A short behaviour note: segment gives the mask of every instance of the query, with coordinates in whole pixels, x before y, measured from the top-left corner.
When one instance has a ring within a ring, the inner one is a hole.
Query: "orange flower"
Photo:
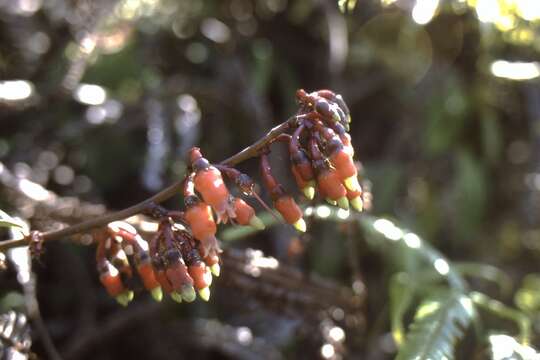
[[[265,228],[264,224],[262,222],[255,214],[255,210],[242,199],[240,198],[235,198],[233,202],[233,207],[235,211],[236,215],[235,219],[238,224],[243,225],[250,225],[256,229],[261,230]]]
[[[216,224],[214,221],[211,209],[207,204],[193,197],[186,200],[187,209],[185,213],[185,217],[191,229],[194,238],[199,240],[203,246],[203,256],[206,256],[211,249],[220,250],[215,237],[217,229]]]
[[[302,217],[302,211],[291,196],[284,195],[274,201],[274,206],[278,212],[282,215],[286,222],[294,226],[298,230],[302,232],[306,232],[306,226],[305,222]]]
[[[346,196],[347,192],[346,188],[342,183],[339,175],[336,170],[328,168],[320,171],[317,177],[317,183],[321,192],[327,197],[332,200],[337,202],[340,207],[344,209],[348,209],[348,201]]]

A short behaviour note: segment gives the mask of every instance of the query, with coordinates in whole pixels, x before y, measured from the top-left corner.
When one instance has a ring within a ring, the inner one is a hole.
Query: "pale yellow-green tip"
[[[126,297],[122,295],[118,295],[115,299],[120,305],[124,306],[124,307],[128,305],[129,302]]]
[[[182,303],[182,298],[181,294],[180,294],[177,292],[172,292],[171,291],[170,296],[174,301],[178,303]]]
[[[249,223],[252,227],[258,230],[264,230],[265,228],[265,226],[261,219],[254,215],[250,220]]]
[[[200,296],[202,300],[207,301],[205,302],[209,301],[210,297],[210,291],[209,287],[204,287],[206,288],[200,289],[198,290],[199,296]]]
[[[353,208],[359,212],[362,212],[363,210],[363,202],[360,196],[358,196],[351,200],[350,201],[350,202]]]
[[[212,283],[212,281],[213,279],[211,270],[207,267],[205,272],[203,276],[204,281],[206,282],[209,287]]]
[[[219,277],[220,273],[220,265],[216,263],[216,264],[211,265],[210,268],[211,271],[214,276]]]
[[[132,301],[134,298],[134,292],[132,291],[127,291],[127,297],[129,301]]]
[[[334,206],[338,203],[337,202],[329,198],[324,199],[326,200],[326,202]]]
[[[302,191],[304,195],[307,199],[311,200],[314,198],[315,194],[315,182],[313,181],[309,181],[306,186],[302,189]]]
[[[347,123],[351,123],[352,121],[351,115],[349,115],[351,114],[347,115],[346,119]]]
[[[338,206],[342,209],[347,210],[349,209],[349,202],[346,196],[340,197],[337,201]]]
[[[334,109],[333,114],[333,118],[334,122],[340,122],[341,119],[336,109],[335,111]]]
[[[187,302],[189,303],[194,301],[196,298],[196,293],[194,287],[190,285],[184,285],[182,288],[181,293],[182,299]]]
[[[154,300],[158,302],[161,302],[163,297],[163,292],[160,286],[157,287],[151,290],[151,295]]]
[[[301,232],[305,232],[307,228],[306,224],[303,218],[298,219],[296,222],[292,224],[297,230]]]
[[[129,302],[133,299],[133,292],[131,291],[126,291],[122,293],[115,298],[118,303],[123,306],[127,306]],[[131,296],[130,294],[131,292]]]
[[[347,189],[353,191],[358,191],[361,189],[360,185],[356,176],[352,176],[347,178],[343,181]]]

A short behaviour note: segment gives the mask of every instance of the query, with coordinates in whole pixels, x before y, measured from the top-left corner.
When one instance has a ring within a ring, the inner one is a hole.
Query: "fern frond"
[[[433,360],[446,359],[450,360],[454,358],[454,347],[458,340],[462,338],[464,331],[469,325],[474,316],[474,308],[471,299],[462,294],[451,292],[444,292],[428,298],[418,308],[413,322],[405,340],[397,355],[396,360]]]
[[[402,272],[394,275],[391,279],[389,288],[390,302],[390,317],[393,339],[399,347],[404,342],[405,333],[403,323],[403,317],[413,302],[415,289],[413,286],[409,286],[411,280],[407,274]]]
[[[503,297],[507,297],[511,294],[513,285],[511,277],[497,267],[487,264],[468,262],[454,262],[454,268],[463,276],[473,277],[483,279],[492,282],[498,286]]]
[[[509,307],[497,300],[493,299],[486,295],[475,291],[470,293],[470,298],[475,305],[491,312],[496,315],[510,320],[515,322],[519,329],[519,338],[522,344],[529,344],[531,337],[532,327],[531,318],[521,311]]]

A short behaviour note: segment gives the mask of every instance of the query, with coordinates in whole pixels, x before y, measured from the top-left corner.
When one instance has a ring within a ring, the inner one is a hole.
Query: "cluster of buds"
[[[193,302],[198,294],[205,302],[209,300],[212,277],[220,275],[219,255],[221,251],[216,238],[217,224],[230,222],[239,225],[250,226],[259,230],[264,229],[264,224],[255,214],[255,210],[241,198],[232,195],[223,181],[222,173],[235,182],[243,194],[257,196],[253,191],[254,183],[248,176],[233,168],[217,165],[211,165],[202,155],[199,148],[192,148],[189,153],[190,161],[190,173],[184,181],[184,211],[169,211],[156,205],[149,209],[149,215],[159,219],[158,231],[149,244],[138,234],[134,227],[124,222],[114,222],[109,224],[105,232],[98,235],[97,262],[101,281],[108,293],[124,306],[131,301],[134,295],[132,283],[133,270],[130,264],[134,264],[145,287],[156,301],[161,301],[164,292],[177,302]]]
[[[145,287],[157,301],[161,300],[164,292],[177,302],[193,302],[198,295],[205,301],[209,301],[212,276],[219,276],[220,270],[219,262],[220,246],[216,237],[217,225],[229,223],[263,229],[265,224],[256,216],[254,209],[242,198],[233,194],[226,185],[225,179],[234,184],[241,195],[257,199],[266,209],[271,210],[254,190],[255,184],[249,176],[230,166],[210,163],[202,154],[199,148],[194,147],[188,153],[188,173],[183,183],[184,211],[169,211],[156,205],[148,212],[159,221],[159,229],[149,244],[128,224],[121,222],[110,223],[98,244],[97,257],[101,281],[111,296],[115,297],[119,303],[126,305],[133,297],[131,282],[134,265]],[[340,96],[328,90],[320,90],[309,94],[299,89],[296,94],[299,105],[299,109],[293,121],[288,122],[290,134],[283,133],[269,140],[258,153],[263,183],[273,201],[273,206],[286,222],[302,232],[307,231],[302,211],[294,199],[274,177],[269,160],[270,146],[277,141],[286,143],[289,151],[291,171],[299,188],[307,199],[313,200],[317,194],[330,203],[346,210],[351,206],[358,211],[362,211],[369,201],[358,180],[358,171],[353,160],[354,152],[348,132],[351,119],[348,107]]]
[[[201,254],[204,258],[208,256],[214,256],[221,251],[215,236],[217,228],[217,224],[230,222],[238,225],[249,226],[259,230],[264,229],[264,224],[255,214],[255,210],[241,198],[232,195],[224,182],[223,174],[235,183],[243,195],[255,197],[260,200],[254,190],[254,183],[250,177],[231,167],[220,165],[211,165],[207,159],[203,157],[199,148],[194,147],[189,151],[190,166],[191,172],[184,181],[184,202],[185,208],[184,219],[194,238],[200,242]]]
[[[141,237],[133,226],[125,222],[118,221],[109,224],[105,231],[98,231],[94,235],[97,241],[96,260],[101,282],[110,296],[116,299],[118,303],[126,306],[134,297],[135,279],[133,275],[136,271],[144,287],[156,301],[161,301],[164,292],[177,302],[191,302],[195,300],[198,292],[201,299],[208,301],[210,296],[210,286],[212,282],[212,274],[219,276],[220,271],[218,253],[214,251],[209,252],[203,258],[201,244],[182,224],[174,221],[184,222],[186,218],[184,213],[180,212],[169,211],[159,208],[161,212],[158,231],[149,243]]]
[[[350,204],[356,211],[362,211],[364,207],[364,195],[358,179],[358,171],[353,159],[354,152],[348,132],[351,119],[349,110],[341,96],[329,90],[320,90],[309,94],[302,90],[298,90],[296,96],[300,106],[296,118],[296,124],[292,135],[283,134],[275,140],[285,142],[288,146],[292,173],[298,186],[307,199],[312,200],[317,193],[328,202],[348,211]],[[260,165],[263,181],[271,196],[275,207],[285,220],[299,230],[304,232],[306,226],[302,217],[302,213],[294,200],[276,180],[272,174],[268,158],[269,148],[261,157]]]
[[[203,258],[200,244],[184,226],[173,222],[177,220],[183,222],[188,218],[189,214],[170,212],[161,220],[157,234],[150,240],[150,252],[152,256],[152,263],[156,278],[164,291],[175,301],[180,302],[184,301],[191,302],[195,300],[197,292],[202,300],[208,301],[210,297],[210,286],[212,282],[212,274],[219,276],[220,268],[217,252],[209,252]]]
[[[133,288],[133,273],[135,268],[145,288],[152,294],[153,298],[159,301],[162,297],[162,292],[160,284],[157,280],[149,251],[148,243],[139,235],[134,227],[125,222],[117,221],[109,224],[105,231],[98,231],[95,235],[97,242],[96,260],[101,282],[110,296],[114,298],[121,304],[125,306],[132,300],[134,295]]]

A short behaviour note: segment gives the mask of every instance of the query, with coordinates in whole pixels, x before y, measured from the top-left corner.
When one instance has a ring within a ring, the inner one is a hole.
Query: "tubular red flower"
[[[158,281],[165,293],[169,294],[173,291],[173,287],[166,274],[165,269],[161,269],[156,271],[156,280]]]
[[[214,252],[215,253],[211,253],[204,258],[204,261],[207,266],[211,266],[219,263],[219,256]]]
[[[150,262],[149,261],[138,265],[137,270],[145,288],[146,289],[150,291],[160,286],[160,285],[156,279],[156,277],[154,271]]]
[[[317,182],[319,187],[324,194],[329,198],[336,201],[343,197],[347,195],[347,191],[341,181],[342,180],[338,173],[334,170],[330,168],[324,171],[321,171],[317,177]]]
[[[274,206],[283,217],[287,223],[291,224],[295,224],[299,220],[302,218],[302,212],[292,197],[286,195],[281,197],[274,201]]]
[[[209,239],[214,237],[217,231],[217,227],[212,214],[211,209],[205,202],[197,201],[192,204],[188,204],[188,208],[185,212],[185,217],[190,227],[192,235],[204,245],[211,240]]]
[[[299,188],[301,189],[305,188],[308,184],[308,182],[304,180],[298,171],[295,166],[291,166],[291,171]]]
[[[357,191],[353,191],[348,189],[347,192],[347,199],[348,197],[350,203],[353,207],[356,210],[360,212],[363,211],[365,206],[363,196],[363,192],[360,186]]]
[[[236,218],[235,219],[238,224],[243,225],[250,225],[250,222],[255,215],[255,210],[243,200],[240,198],[235,198],[233,202],[233,206],[235,210],[236,214]]]
[[[226,222],[228,218],[228,206],[229,192],[224,182],[220,171],[209,163],[201,154],[199,148],[192,148],[190,152],[190,157],[195,174],[193,180],[194,180],[195,190],[200,193],[204,201],[214,209],[218,215],[218,222]]]
[[[189,266],[188,269],[190,275],[193,279],[195,288],[198,290],[208,287],[210,285],[210,281],[208,281],[206,266],[203,262],[198,262]]]
[[[229,192],[223,181],[221,174],[215,167],[210,167],[206,169],[198,171],[194,177],[195,185],[195,189],[201,194],[204,201],[211,206],[218,214],[222,215],[226,213],[227,207],[227,203],[229,196]]]
[[[105,288],[108,294],[112,297],[116,297],[125,292],[126,289],[123,283],[119,272],[110,262],[106,261],[105,266],[103,270],[100,275],[100,281]]]
[[[284,191],[280,184],[277,181],[272,174],[272,172],[268,157],[265,153],[260,156],[260,166],[262,179],[265,186],[270,193],[272,199],[279,197]]]
[[[185,264],[181,260],[167,266],[166,273],[167,278],[172,286],[173,290],[177,292],[181,292],[184,285],[193,285],[194,279],[188,274],[188,270]]]
[[[349,153],[344,150],[344,147],[340,147],[334,151],[330,155],[330,159],[332,163],[336,169],[342,179],[345,179],[353,176],[356,177],[357,175],[357,170],[353,160]]]

